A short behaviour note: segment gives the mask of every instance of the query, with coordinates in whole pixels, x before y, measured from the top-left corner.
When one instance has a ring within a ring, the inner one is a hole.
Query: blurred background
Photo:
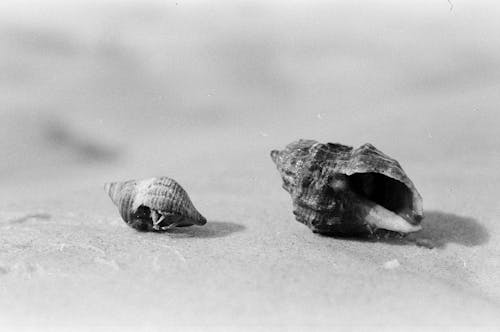
[[[179,1],[1,1],[0,9],[0,182],[5,188],[18,186],[20,180],[31,182],[30,193],[38,182],[66,178],[85,182],[99,174],[104,178],[168,173],[202,160],[208,169],[224,167],[217,162],[228,155],[244,159],[247,152],[262,151],[262,167],[269,167],[268,151],[301,137],[353,145],[369,142],[402,160],[411,160],[410,167],[423,169],[442,160],[458,170],[493,161],[500,151],[498,105],[500,101],[500,7],[495,1],[241,1]]]

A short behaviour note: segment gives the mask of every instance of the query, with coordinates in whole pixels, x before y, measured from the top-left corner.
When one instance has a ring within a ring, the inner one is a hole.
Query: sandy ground
[[[310,330],[352,329],[411,330],[497,330],[500,326],[500,236],[498,195],[500,150],[498,105],[500,101],[500,48],[496,34],[498,9],[487,2],[469,8],[464,1],[441,5],[368,7],[305,5],[290,6],[266,5],[216,6],[193,4],[107,6],[71,10],[65,7],[14,8],[2,18],[1,64],[5,74],[1,79],[0,147],[4,156],[0,169],[0,327],[19,330]],[[423,196],[426,216],[420,236],[438,244],[433,250],[402,243],[330,238],[316,235],[294,220],[289,199],[268,153],[300,137],[356,145],[369,142],[399,160]],[[180,181],[208,222],[205,226],[180,229],[168,234],[139,233],[126,226],[102,188],[105,181],[167,175]]]

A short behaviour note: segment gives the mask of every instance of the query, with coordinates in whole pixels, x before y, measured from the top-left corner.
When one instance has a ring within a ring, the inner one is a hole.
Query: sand
[[[497,188],[500,184],[498,125],[500,50],[490,27],[497,23],[485,4],[472,10],[457,2],[451,12],[446,1],[440,8],[430,6],[413,12],[401,5],[378,15],[366,12],[361,28],[345,18],[344,24],[330,22],[330,16],[356,18],[360,12],[346,4],[339,9],[322,5],[280,8],[276,5],[210,7],[206,5],[167,6],[91,7],[80,17],[64,6],[56,12],[66,14],[62,23],[50,23],[51,11],[21,13],[25,21],[5,20],[0,31],[11,38],[3,42],[5,68],[14,68],[3,83],[0,143],[4,156],[0,171],[0,328],[12,330],[62,331],[67,330],[333,330],[497,330],[500,326],[500,255]],[[437,247],[430,249],[406,243],[332,238],[314,234],[293,219],[290,199],[269,156],[270,149],[281,148],[298,137],[355,145],[369,142],[399,160],[422,194],[426,216],[419,237],[433,241]],[[126,226],[103,189],[104,182],[161,175],[176,178],[209,223],[162,234],[140,233]],[[431,35],[421,32],[425,18],[438,26]],[[405,34],[399,31],[403,15],[408,15]],[[284,22],[272,26],[282,9]],[[426,57],[429,45],[435,45],[433,57]],[[337,34],[315,34],[327,27]],[[483,36],[483,45],[476,45],[477,32]],[[362,45],[373,45],[368,51],[355,51]],[[319,26],[305,24],[313,17]],[[470,29],[470,18],[480,18]],[[234,28],[228,33],[221,21]],[[171,33],[165,40],[159,30]],[[206,52],[192,53],[198,46]]]

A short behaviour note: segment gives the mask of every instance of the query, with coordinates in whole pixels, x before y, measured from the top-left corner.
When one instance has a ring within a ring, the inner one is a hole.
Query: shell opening
[[[351,190],[352,190],[359,195],[375,203],[400,216],[412,224],[420,220],[414,220],[411,212],[413,207],[412,194],[409,188],[401,182],[379,173],[356,173],[349,176],[349,183]]]
[[[158,231],[158,229],[155,229],[152,215],[152,211],[150,207],[144,205],[140,205],[135,212],[131,214],[128,222],[130,226],[140,231],[149,231],[154,230]],[[157,225],[162,228],[170,226],[171,227],[180,227],[191,226],[195,224],[199,225],[203,225],[206,223],[206,219],[202,217],[199,222],[195,223],[190,220],[185,219],[182,215],[174,214],[163,214],[163,220]]]
[[[130,221],[128,222],[130,226],[140,231],[147,231],[151,229],[153,224],[153,222],[151,216],[151,212],[150,208],[143,205],[142,205],[137,208],[137,209],[131,216]]]

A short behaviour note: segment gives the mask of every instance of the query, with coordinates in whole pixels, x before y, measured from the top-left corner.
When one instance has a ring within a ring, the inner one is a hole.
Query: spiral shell
[[[293,205],[293,213],[298,221],[305,224],[314,232],[332,235],[346,236],[357,235],[377,235],[395,233],[404,234],[421,230],[420,222],[423,216],[422,198],[397,161],[387,156],[370,144],[366,144],[357,149],[345,145],[329,143],[324,144],[311,140],[301,140],[289,144],[283,151],[273,150],[270,155],[281,175],[284,189],[291,194]]]
[[[173,179],[167,177],[149,178],[148,179],[106,183],[104,187],[106,192],[117,207],[122,218],[130,226],[141,231],[164,231],[173,227],[178,227],[196,225],[204,225],[207,221],[195,208],[185,190]]]

